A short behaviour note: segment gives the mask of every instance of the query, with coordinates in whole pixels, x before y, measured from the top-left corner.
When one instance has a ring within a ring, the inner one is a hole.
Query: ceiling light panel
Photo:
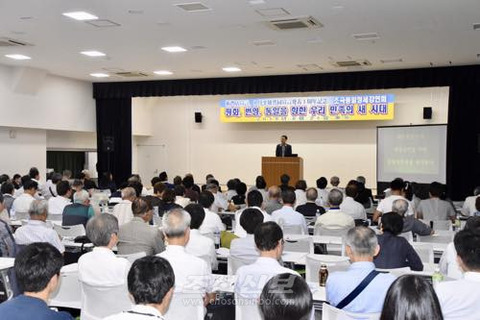
[[[109,75],[105,73],[91,73],[90,76],[100,78],[104,78],[109,77]]]
[[[173,72],[166,70],[160,70],[152,72],[157,75],[172,75],[173,73]]]
[[[91,57],[102,57],[107,55],[105,53],[93,50],[91,51],[82,51],[81,54]]]
[[[16,60],[29,60],[32,58],[30,57],[25,55],[19,54],[8,54],[6,55],[5,56],[5,57]]]
[[[177,46],[169,46],[167,47],[162,47],[161,49],[168,52],[173,53],[183,52],[188,51],[185,48]]]
[[[223,71],[228,72],[238,72],[243,71],[240,68],[236,67],[226,67],[222,68]]]
[[[474,23],[473,26],[473,30],[480,30],[480,23]]]
[[[210,8],[203,4],[199,2],[193,2],[191,3],[175,4],[175,6],[188,12],[196,12],[207,11],[211,10]]]
[[[75,12],[71,12],[63,13],[64,16],[80,21],[85,21],[94,20],[98,19],[98,17],[94,15],[87,12],[81,11],[77,11]]]

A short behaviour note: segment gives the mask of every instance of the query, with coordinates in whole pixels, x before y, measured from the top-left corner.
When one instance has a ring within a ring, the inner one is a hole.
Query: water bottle
[[[436,267],[434,273],[432,275],[432,283],[434,288],[436,288],[437,284],[443,281],[444,279],[443,273],[442,275],[440,272],[439,267]]]
[[[220,232],[218,228],[216,228],[214,232],[214,239],[215,249],[219,249],[220,247]]]
[[[328,273],[329,275],[328,269],[326,264],[321,264],[319,271],[319,286],[324,287],[326,286],[326,284],[328,277]]]

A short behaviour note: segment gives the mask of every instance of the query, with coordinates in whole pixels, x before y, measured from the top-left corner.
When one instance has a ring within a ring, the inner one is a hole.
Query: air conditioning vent
[[[143,72],[133,71],[126,71],[124,72],[115,72],[114,74],[120,77],[128,78],[143,77],[147,77],[150,75],[148,74]]]
[[[354,67],[369,66],[373,65],[367,60],[351,60],[349,61],[337,61],[333,63],[334,66],[339,67]]]
[[[361,41],[376,40],[380,39],[380,36],[377,34],[379,33],[364,33],[360,34],[353,34],[352,37],[357,40]]]
[[[191,3],[186,3],[180,4],[176,4],[174,5],[188,12],[198,12],[211,10],[210,8],[206,6],[202,3],[198,2],[195,2]]]
[[[319,21],[312,17],[305,17],[303,18],[297,18],[289,19],[275,20],[269,21],[270,26],[278,30],[284,30],[303,29],[320,28],[324,26]]]
[[[296,66],[304,71],[316,71],[323,70],[323,68],[317,64],[311,63],[313,64],[297,64]]]
[[[1,39],[0,37],[0,47],[10,47],[21,46],[19,47],[28,46],[32,46],[34,45],[25,42],[9,38],[2,37]]]

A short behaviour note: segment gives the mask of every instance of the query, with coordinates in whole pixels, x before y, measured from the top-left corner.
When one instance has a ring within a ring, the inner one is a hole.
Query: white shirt
[[[314,202],[319,206],[325,207],[328,206],[328,193],[329,193],[327,189],[323,189],[317,188],[317,194],[318,192],[317,200]]]
[[[283,206],[281,209],[277,210],[272,213],[272,220],[276,222],[280,225],[289,226],[300,225],[305,233],[303,234],[308,234],[308,230],[306,222],[304,216],[300,213],[296,211],[290,206]],[[283,222],[282,224],[281,219]]]
[[[382,213],[387,213],[392,211],[393,202],[398,199],[402,199],[408,202],[408,200],[402,196],[398,195],[391,195],[385,198],[386,199],[381,200],[376,210]],[[408,209],[406,213],[406,215],[413,215],[414,213],[412,206],[409,203]]]
[[[212,270],[218,270],[218,264],[217,259],[214,242],[212,239],[201,234],[199,230],[191,229],[190,232],[190,238],[185,248],[186,252],[200,258],[208,257],[210,264]]]
[[[340,211],[340,209],[332,208],[325,213],[318,217],[315,223],[315,226],[319,225],[324,227],[328,229],[336,229],[351,228],[355,227],[354,219],[350,216]]]
[[[264,257],[259,257],[253,264],[240,267],[237,271],[237,280],[235,284],[235,294],[243,298],[257,299],[260,295],[266,282],[276,275],[283,273],[288,273],[298,275],[298,273],[293,270],[281,266],[278,261],[272,258]]]
[[[105,247],[96,247],[91,251],[81,256],[78,261],[79,280],[93,286],[109,287],[118,286],[126,284],[128,272],[130,268],[130,262],[123,258],[116,257],[112,250]]]
[[[175,203],[179,205],[183,208],[187,206],[187,205],[191,203],[190,199],[180,196],[176,196],[175,201]]]
[[[214,196],[214,202],[211,207],[211,211],[218,213],[219,211],[219,209],[226,210],[228,209],[228,202],[224,194],[223,194],[219,192],[213,194]]]
[[[64,245],[63,245],[57,232],[47,226],[45,222],[38,220],[29,220],[27,224],[17,229],[14,235],[15,240],[18,245],[27,245],[32,243],[45,242],[52,244],[55,247],[62,253],[65,251]]]
[[[200,227],[199,230],[201,234],[213,234],[217,229],[219,232],[227,230],[225,226],[222,222],[218,214],[209,210],[209,209],[204,208],[205,214],[205,218]]]
[[[346,196],[340,206],[341,213],[342,212],[350,216],[354,219],[362,219],[366,220],[367,219],[366,212],[364,206],[356,201],[351,197]]]
[[[227,200],[228,201],[232,200],[233,197],[237,195],[237,194],[236,190],[227,190],[226,194],[225,195],[225,196]]]
[[[245,209],[246,208],[238,210],[235,214],[235,223],[236,221],[234,234],[239,237],[244,238],[247,234],[247,233],[244,228],[240,225],[240,219],[242,214]],[[271,216],[265,211],[258,207],[254,206],[250,207],[251,208],[257,209],[261,211],[263,216],[263,222],[267,222],[272,220]]]
[[[188,254],[183,246],[173,245],[168,245],[165,251],[156,255],[164,258],[170,262],[175,275],[175,292],[194,292],[205,293],[211,291],[212,284],[211,267],[203,260],[190,254]]]
[[[453,281],[445,281],[438,284],[436,288],[436,292],[440,303],[445,320],[470,320],[479,319],[480,311],[480,272],[465,272],[464,279]]]
[[[253,234],[246,234],[246,236],[242,238],[237,238],[232,240],[230,246],[230,256],[240,260],[246,264],[251,264],[255,262],[259,258],[260,254],[257,248],[255,243]]]
[[[31,204],[35,199],[34,197],[27,193],[22,193],[19,197],[15,199],[12,205],[12,209],[16,212],[28,212]]]
[[[102,320],[151,320],[160,319],[165,320],[164,316],[155,308],[151,306],[145,305],[135,305],[130,312],[123,312],[109,316]]]
[[[129,222],[133,219],[132,204],[133,203],[129,200],[123,200],[113,207],[113,214],[118,220],[118,222],[119,226]]]
[[[453,241],[447,245],[447,246],[440,259],[439,266],[441,273],[445,275],[450,278],[457,279],[461,279],[464,277],[463,273],[460,268],[457,261],[457,253]]]
[[[43,197],[48,200],[54,196],[58,196],[56,189],[56,184],[53,184],[52,180],[47,180],[45,184],[44,183],[41,190],[39,186],[39,189]],[[51,188],[51,192],[50,190]],[[53,196],[52,194],[53,192]]]
[[[470,196],[465,199],[462,209],[462,213],[470,216],[477,211],[475,206],[476,198],[479,196]]]
[[[296,189],[295,192],[296,198],[295,207],[305,204],[307,202],[306,193],[305,191],[300,189]]]
[[[54,197],[51,197],[48,201],[48,213],[51,214],[63,214],[63,211],[65,207],[71,203],[70,199],[66,198],[62,196],[58,196]]]

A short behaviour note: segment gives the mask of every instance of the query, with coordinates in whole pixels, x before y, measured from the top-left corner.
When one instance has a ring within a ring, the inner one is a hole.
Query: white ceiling
[[[480,30],[475,31],[472,24],[480,22],[480,0],[474,0],[277,0],[200,0],[212,10],[200,12],[186,12],[173,4],[196,2],[193,0],[0,0],[0,36],[32,43],[32,47],[0,47],[0,64],[41,68],[53,74],[91,81],[99,81],[88,74],[108,70],[141,71],[150,75],[146,80],[267,75],[390,69],[437,66],[476,64],[480,62]],[[317,29],[278,31],[267,25],[266,20],[313,16],[325,26]],[[64,17],[61,13],[82,10],[122,25],[118,27],[100,28]],[[373,64],[367,67],[341,68],[333,65],[332,61],[359,60],[369,60]],[[290,14],[267,19],[255,11],[270,8],[283,8]],[[351,35],[377,32],[380,38],[374,41],[357,41]],[[101,58],[89,58],[78,53],[87,50],[103,51],[109,56]],[[160,47],[178,45],[189,50],[183,53],[166,53]],[[13,61],[4,56],[13,53],[20,53],[32,57],[27,61]],[[227,66],[239,66],[243,72],[231,74],[221,70]],[[174,74],[170,76],[153,75],[154,70],[171,70]],[[306,70],[297,65],[315,64],[323,68]],[[275,45],[255,46],[254,41],[273,41]],[[100,81],[122,81],[126,79],[111,77]],[[380,60],[402,59],[402,62],[384,63]],[[126,80],[142,80],[135,78]]]

